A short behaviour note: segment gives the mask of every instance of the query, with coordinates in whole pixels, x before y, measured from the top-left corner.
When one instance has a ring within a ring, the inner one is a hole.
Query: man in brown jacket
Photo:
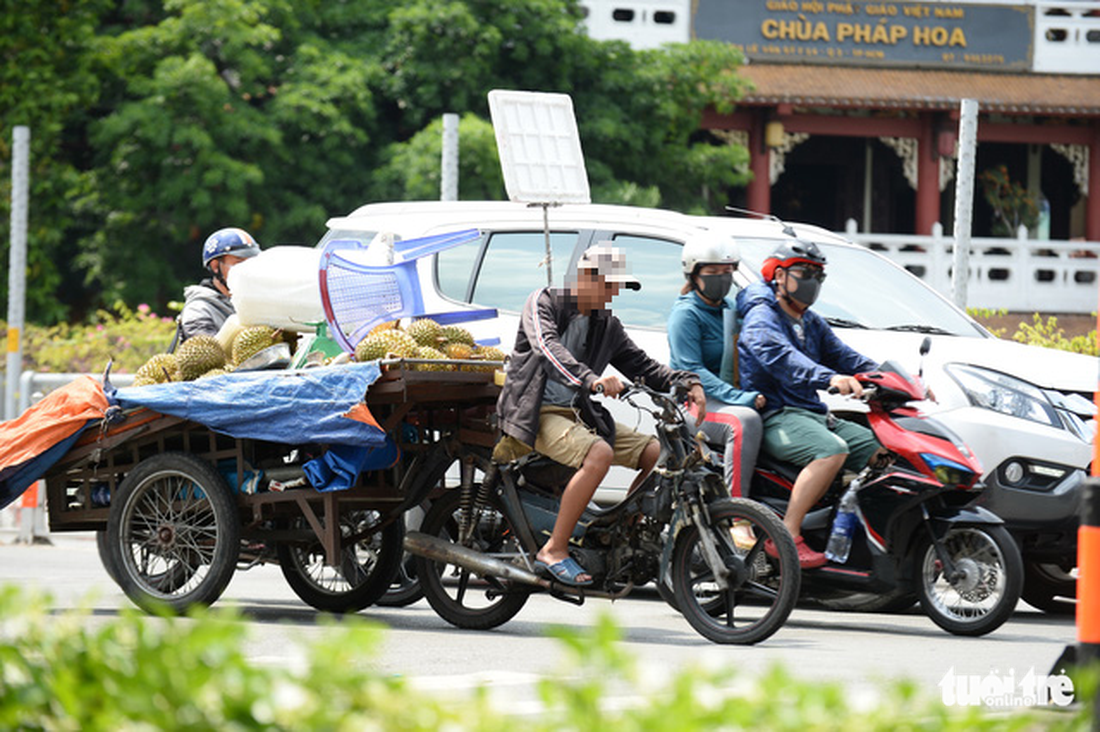
[[[537,565],[563,583],[580,586],[591,584],[593,578],[568,554],[568,541],[579,519],[612,463],[640,470],[630,489],[636,488],[656,464],[660,452],[656,439],[611,421],[605,411],[589,403],[590,394],[601,393],[614,399],[624,387],[617,375],[601,375],[609,364],[632,380],[643,379],[649,387],[667,391],[678,385],[689,388],[689,398],[705,411],[705,396],[696,374],[673,370],[651,358],[633,343],[607,305],[622,287],[639,290],[640,282],[629,274],[623,252],[605,241],[587,250],[578,261],[576,272],[565,289],[543,288],[531,294],[525,303],[507,378],[496,407],[504,433],[558,462],[578,469],[565,487],[552,535],[537,554]]]

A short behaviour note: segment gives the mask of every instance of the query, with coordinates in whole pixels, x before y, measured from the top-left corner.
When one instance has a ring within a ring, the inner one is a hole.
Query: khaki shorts
[[[576,468],[580,467],[592,445],[601,439],[597,433],[581,421],[575,410],[569,407],[543,406],[540,410],[540,425],[534,448],[538,452],[562,464]],[[613,464],[637,469],[642,452],[655,437],[643,434],[616,422],[616,429]]]

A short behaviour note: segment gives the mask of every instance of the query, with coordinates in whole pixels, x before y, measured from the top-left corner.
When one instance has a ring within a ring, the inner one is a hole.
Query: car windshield
[[[907,331],[972,337],[985,335],[975,324],[918,278],[868,250],[857,247],[816,242],[827,258],[827,277],[814,309],[835,327],[847,327]],[[737,239],[743,261],[741,271],[759,272],[762,262],[776,247],[776,241],[769,239]]]

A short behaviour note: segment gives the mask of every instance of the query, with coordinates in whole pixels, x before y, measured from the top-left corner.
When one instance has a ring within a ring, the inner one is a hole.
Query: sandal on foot
[[[550,574],[553,578],[562,583],[572,586],[581,587],[592,585],[592,578],[583,581],[576,579],[581,575],[590,574],[584,569],[570,556],[558,562],[550,565],[538,559],[535,563],[535,567]]]

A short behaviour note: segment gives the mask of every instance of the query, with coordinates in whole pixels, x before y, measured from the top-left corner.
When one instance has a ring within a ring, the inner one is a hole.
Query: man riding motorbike
[[[862,387],[852,375],[876,369],[878,364],[842,343],[822,316],[810,310],[825,279],[826,258],[814,243],[795,240],[779,245],[762,265],[763,282],[751,285],[737,295],[738,310],[743,320],[738,346],[741,388],[758,391],[765,396],[763,451],[772,457],[802,468],[794,483],[784,523],[794,538],[802,568],[817,568],[826,563],[825,555],[804,544],[800,527],[807,512],[824,494],[841,469],[860,470],[877,454],[880,446],[870,429],[851,421],[833,417],[818,395],[818,390],[834,387],[842,394],[862,395]]]
[[[565,288],[543,288],[532,293],[525,303],[506,381],[498,400],[497,411],[504,435],[558,462],[578,469],[565,487],[551,537],[537,552],[537,566],[563,583],[586,587],[593,579],[569,554],[568,541],[579,519],[612,463],[640,470],[630,489],[636,488],[656,464],[660,454],[656,439],[614,422],[609,413],[589,399],[597,391],[616,398],[624,386],[615,374],[600,376],[609,364],[630,379],[642,379],[652,388],[667,391],[677,384],[690,387],[690,397],[698,409],[705,410],[705,395],[696,374],[673,370],[651,358],[634,344],[608,306],[621,287],[640,290],[640,282],[628,273],[624,252],[604,241],[584,252]]]

